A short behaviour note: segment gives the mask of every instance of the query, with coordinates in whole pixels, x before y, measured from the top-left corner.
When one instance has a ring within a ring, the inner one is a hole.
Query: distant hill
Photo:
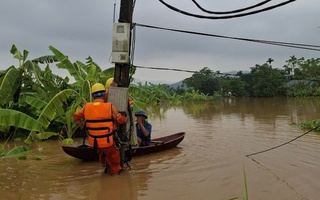
[[[186,89],[186,86],[181,86],[183,85],[183,81],[185,80],[181,80],[181,81],[168,85],[170,88],[177,89],[179,87],[182,89]]]

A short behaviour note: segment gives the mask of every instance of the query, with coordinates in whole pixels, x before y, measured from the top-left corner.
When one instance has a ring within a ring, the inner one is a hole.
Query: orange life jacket
[[[111,103],[95,102],[90,102],[85,105],[84,114],[85,122],[88,135],[88,141],[91,147],[92,147],[96,150],[98,148],[102,148],[109,147],[114,144],[113,138],[114,132],[114,120],[112,116],[112,107]]]

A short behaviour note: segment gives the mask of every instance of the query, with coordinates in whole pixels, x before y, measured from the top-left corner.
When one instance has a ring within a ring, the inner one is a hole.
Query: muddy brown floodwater
[[[225,200],[237,197],[245,197],[244,169],[245,169],[249,200],[291,200],[306,199],[315,200],[320,198],[320,134],[312,132],[286,145],[267,152],[248,157],[245,156],[286,142],[306,132],[299,129],[294,123],[320,118],[320,98],[298,99],[275,98],[269,99],[226,99],[212,103],[191,104],[186,106],[167,109],[162,109],[149,115],[149,121],[153,126],[153,138],[183,131],[187,133],[186,137],[176,148],[158,153],[141,157],[135,157],[131,162],[131,168],[116,176],[110,176],[103,173],[103,169],[99,162],[85,162],[69,156],[63,152],[60,141],[47,141],[34,144],[31,155],[25,160],[18,160],[14,158],[4,157],[0,159],[0,200],[26,200],[30,199],[43,200],[85,199],[162,200]],[[5,148],[11,148],[22,143],[14,142],[9,142]],[[39,161],[34,157],[39,157],[43,159]]]

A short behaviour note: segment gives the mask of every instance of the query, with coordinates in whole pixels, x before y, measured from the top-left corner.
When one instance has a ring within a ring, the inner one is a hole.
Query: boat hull
[[[158,138],[152,139],[150,145],[148,146],[134,148],[132,151],[133,151],[132,156],[140,156],[158,152],[166,150],[177,146],[184,138],[186,134],[185,132],[181,132]],[[62,148],[65,153],[73,157],[83,160],[88,161],[92,161],[99,160],[99,158],[98,154],[94,153],[93,149],[91,148],[87,145],[73,146],[75,145],[62,145]],[[129,153],[128,151],[125,153]]]

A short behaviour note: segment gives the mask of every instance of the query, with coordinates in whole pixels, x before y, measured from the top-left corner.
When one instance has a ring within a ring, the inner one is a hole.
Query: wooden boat
[[[150,144],[149,146],[139,147],[133,148],[133,152],[132,156],[140,156],[152,153],[154,153],[166,150],[177,146],[184,138],[186,134],[185,132],[180,132],[178,133],[177,133],[162,137],[158,138],[152,139]],[[75,144],[71,145],[62,145],[62,148],[64,152],[73,157],[84,160],[88,161],[92,161],[97,160],[99,159],[97,154],[95,154],[92,148],[91,148],[87,145],[80,145]],[[128,151],[125,153],[129,153]]]

